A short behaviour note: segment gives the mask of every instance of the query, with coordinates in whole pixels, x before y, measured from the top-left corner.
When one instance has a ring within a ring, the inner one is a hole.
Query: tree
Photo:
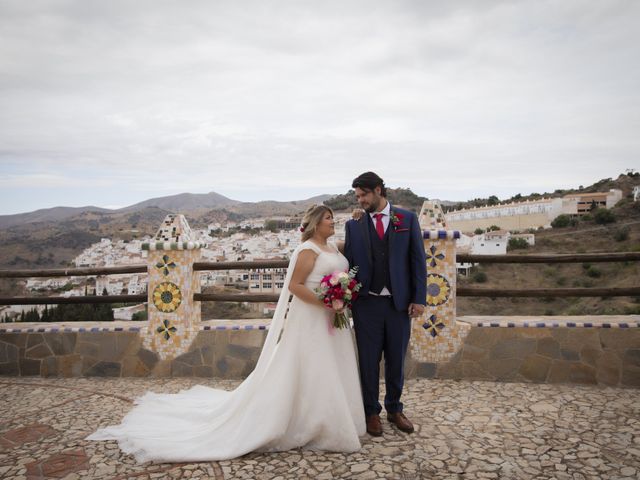
[[[496,231],[500,230],[500,227],[496,225],[493,225],[489,227],[488,231]]]
[[[476,228],[474,232],[474,233],[479,235],[485,232],[484,231],[482,228]]]
[[[488,198],[488,205],[493,206],[491,205],[496,205],[500,203],[500,201],[498,197],[494,195],[493,195]]]

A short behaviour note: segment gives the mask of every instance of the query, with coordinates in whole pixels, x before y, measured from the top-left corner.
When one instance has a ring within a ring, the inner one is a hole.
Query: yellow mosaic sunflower
[[[450,286],[448,280],[443,276],[436,274],[429,274],[427,278],[427,304],[431,306],[435,306],[443,304],[448,300],[450,292]]]
[[[162,282],[154,289],[153,296],[153,302],[156,307],[159,310],[166,313],[175,311],[180,306],[182,299],[182,295],[178,286],[171,282]]]

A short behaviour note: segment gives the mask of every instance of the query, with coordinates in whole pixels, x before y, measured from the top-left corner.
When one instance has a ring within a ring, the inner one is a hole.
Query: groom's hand
[[[424,305],[419,304],[411,303],[408,308],[408,312],[410,317],[417,317],[421,316],[424,312]]]

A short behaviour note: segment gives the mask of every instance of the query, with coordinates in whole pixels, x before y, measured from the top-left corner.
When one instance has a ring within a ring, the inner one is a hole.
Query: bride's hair
[[[332,209],[324,205],[313,205],[307,209],[304,215],[301,226],[302,236],[302,240],[303,242],[310,239],[315,232],[317,226],[322,220],[327,211],[333,215]]]

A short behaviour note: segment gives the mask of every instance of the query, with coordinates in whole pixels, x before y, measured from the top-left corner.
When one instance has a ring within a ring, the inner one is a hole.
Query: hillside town
[[[597,208],[611,209],[623,196],[620,190],[612,189],[608,192],[569,195],[565,197],[496,205],[448,212],[444,213],[438,201],[428,201],[424,204],[420,221],[424,229],[444,228],[462,231],[456,247],[458,252],[476,255],[505,255],[510,241],[517,238],[531,246],[535,244],[535,231],[550,227],[554,219],[561,215],[576,217],[585,215]],[[248,219],[238,222],[229,221],[209,224],[206,229],[189,229],[190,238],[205,246],[201,249],[203,262],[257,261],[264,260],[287,260],[300,242],[300,217],[277,217]],[[123,275],[63,277],[45,279],[37,278],[27,279],[26,289],[35,293],[68,297],[88,295],[135,295],[147,293],[147,274],[121,274]],[[104,238],[83,251],[72,261],[76,268],[125,266],[145,263],[148,253],[142,245],[154,240],[151,236],[129,241]],[[233,288],[255,293],[279,293],[283,287],[286,269],[271,270],[234,270],[206,271],[200,273],[200,288]],[[336,213],[336,240],[344,240],[344,225],[351,217],[351,213]],[[116,308],[115,318],[128,320],[144,306]],[[32,307],[12,306],[4,309],[0,318],[8,318]],[[468,276],[473,265],[469,263],[457,263],[458,274]],[[260,306],[266,315],[273,306],[266,304]],[[633,193],[634,201],[640,200],[640,193],[637,188]]]

